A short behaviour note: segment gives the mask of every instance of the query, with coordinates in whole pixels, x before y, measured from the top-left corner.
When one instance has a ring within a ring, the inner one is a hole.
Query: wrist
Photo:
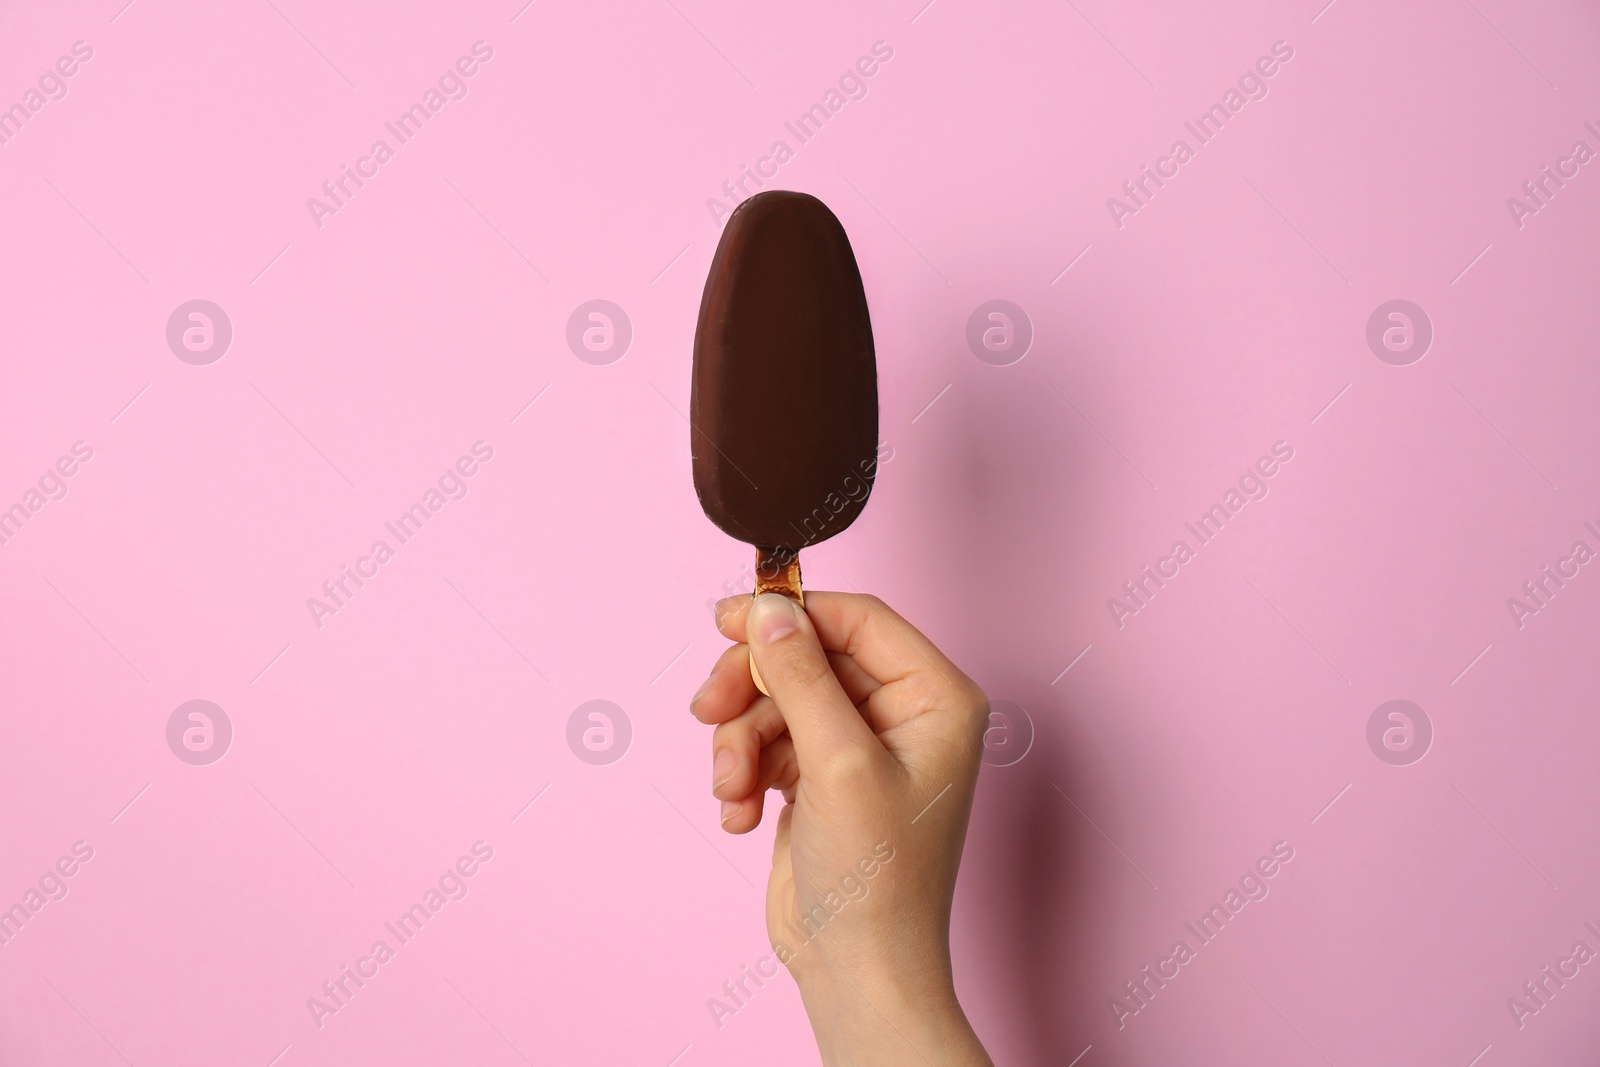
[[[842,971],[811,975],[799,985],[825,1066],[870,1065],[874,1067],[993,1067],[957,1000],[948,971],[910,975],[851,975]]]

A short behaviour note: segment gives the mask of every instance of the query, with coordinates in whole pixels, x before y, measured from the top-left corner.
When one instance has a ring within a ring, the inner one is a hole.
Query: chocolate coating
[[[704,511],[726,534],[759,547],[798,550],[846,529],[862,511],[875,477],[878,421],[875,351],[867,304],[857,263],[842,225],[821,200],[795,191],[764,191],[743,201],[727,220],[704,290],[695,337],[690,417],[694,483]]]

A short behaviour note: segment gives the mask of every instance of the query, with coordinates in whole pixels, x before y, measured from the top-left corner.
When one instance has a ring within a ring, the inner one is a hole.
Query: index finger
[[[875,595],[806,590],[805,609],[825,650],[850,656],[869,675],[883,685],[920,673],[930,673],[952,686],[960,686],[966,678],[929,639]],[[731,640],[742,642],[746,639],[746,619],[752,596],[740,595],[718,601],[715,612],[719,631]]]

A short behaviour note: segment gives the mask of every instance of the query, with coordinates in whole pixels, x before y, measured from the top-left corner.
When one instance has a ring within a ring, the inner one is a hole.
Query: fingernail
[[[723,801],[721,805],[721,823],[724,824],[739,812],[740,806],[737,802],[727,801]]]
[[[715,679],[714,675],[706,680],[691,698],[690,703],[691,707],[701,699],[710,689]]]
[[[768,593],[756,598],[750,610],[747,628],[763,645],[773,643],[798,629],[795,615],[795,606],[790,599],[779,594]]]
[[[723,749],[716,752],[713,764],[713,776],[714,782],[713,791],[732,779],[737,763],[736,756],[731,750]]]

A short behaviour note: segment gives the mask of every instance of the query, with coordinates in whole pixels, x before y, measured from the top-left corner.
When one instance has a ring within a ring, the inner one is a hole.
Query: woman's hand
[[[717,605],[718,628],[736,643],[721,656],[690,708],[698,719],[717,726],[712,739],[713,794],[722,800],[722,825],[730,833],[746,833],[760,823],[768,789],[780,790],[787,803],[779,814],[766,905],[768,932],[775,951],[797,981],[826,1064],[990,1064],[955,997],[949,954],[948,922],[988,715],[987,698],[932,643],[874,596],[808,591],[805,610],[779,594],[727,598]],[[772,696],[761,696],[750,677],[752,655]]]

